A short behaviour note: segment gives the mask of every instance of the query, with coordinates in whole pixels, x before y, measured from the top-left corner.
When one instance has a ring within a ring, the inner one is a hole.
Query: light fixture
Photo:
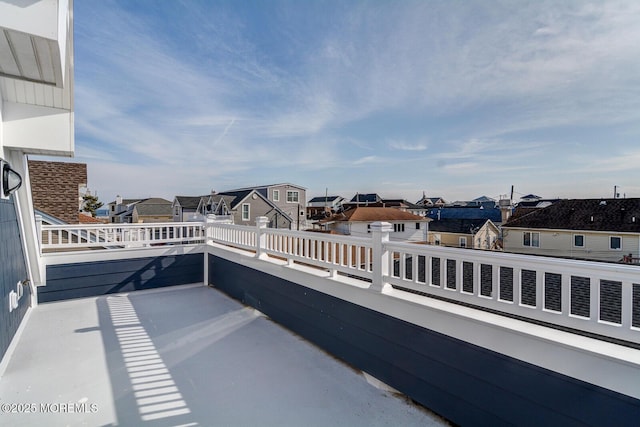
[[[2,174],[0,190],[0,198],[6,199],[19,188],[22,184],[22,177],[14,170],[10,166],[6,161],[0,159],[1,172]]]

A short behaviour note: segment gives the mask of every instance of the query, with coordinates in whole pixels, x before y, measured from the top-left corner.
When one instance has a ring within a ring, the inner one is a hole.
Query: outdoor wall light
[[[10,166],[6,161],[0,159],[0,163],[2,176],[0,188],[0,198],[6,199],[19,188],[22,184],[22,177],[14,170]]]

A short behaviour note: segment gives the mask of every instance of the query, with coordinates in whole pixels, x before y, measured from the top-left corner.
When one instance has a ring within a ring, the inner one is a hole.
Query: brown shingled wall
[[[79,199],[79,186],[86,186],[87,180],[87,165],[83,163],[72,163],[29,160],[28,164],[34,208],[56,217],[68,223],[78,223]]]

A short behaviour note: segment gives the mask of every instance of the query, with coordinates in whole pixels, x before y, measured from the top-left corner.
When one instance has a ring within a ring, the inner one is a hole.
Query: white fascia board
[[[3,114],[3,141],[4,147],[20,150],[27,154],[41,154],[45,155],[74,156],[74,113],[67,110],[23,104],[5,102]]]

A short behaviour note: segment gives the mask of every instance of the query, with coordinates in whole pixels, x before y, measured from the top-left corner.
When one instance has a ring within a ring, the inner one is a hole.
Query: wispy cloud
[[[119,185],[139,193],[151,188],[201,188],[193,181],[209,181],[205,188],[228,183],[232,186],[273,180],[295,181],[312,188],[339,187],[350,178],[375,187],[376,181],[405,183],[409,166],[439,173],[416,178],[416,190],[431,184],[454,190],[473,174],[495,186],[524,170],[543,185],[545,177],[530,174],[533,161],[544,171],[565,170],[580,172],[579,154],[600,148],[585,129],[596,128],[620,149],[587,159],[602,172],[624,169],[631,181],[638,178],[631,164],[638,159],[633,148],[640,132],[640,2],[558,2],[489,5],[479,0],[459,3],[407,2],[334,2],[331,7],[274,2],[249,8],[233,3],[162,2],[150,11],[125,2],[76,2],[76,154],[97,170],[92,186],[108,186],[114,193]],[[163,170],[184,171],[173,176],[171,185],[163,179],[115,179],[106,172],[151,176]],[[576,151],[574,140],[584,145]]]
[[[380,163],[384,160],[376,156],[366,156],[353,161],[353,165],[361,165],[377,163]]]
[[[389,143],[389,147],[395,150],[408,151],[422,151],[427,150],[428,146],[426,143],[410,143],[398,141],[392,141]]]

